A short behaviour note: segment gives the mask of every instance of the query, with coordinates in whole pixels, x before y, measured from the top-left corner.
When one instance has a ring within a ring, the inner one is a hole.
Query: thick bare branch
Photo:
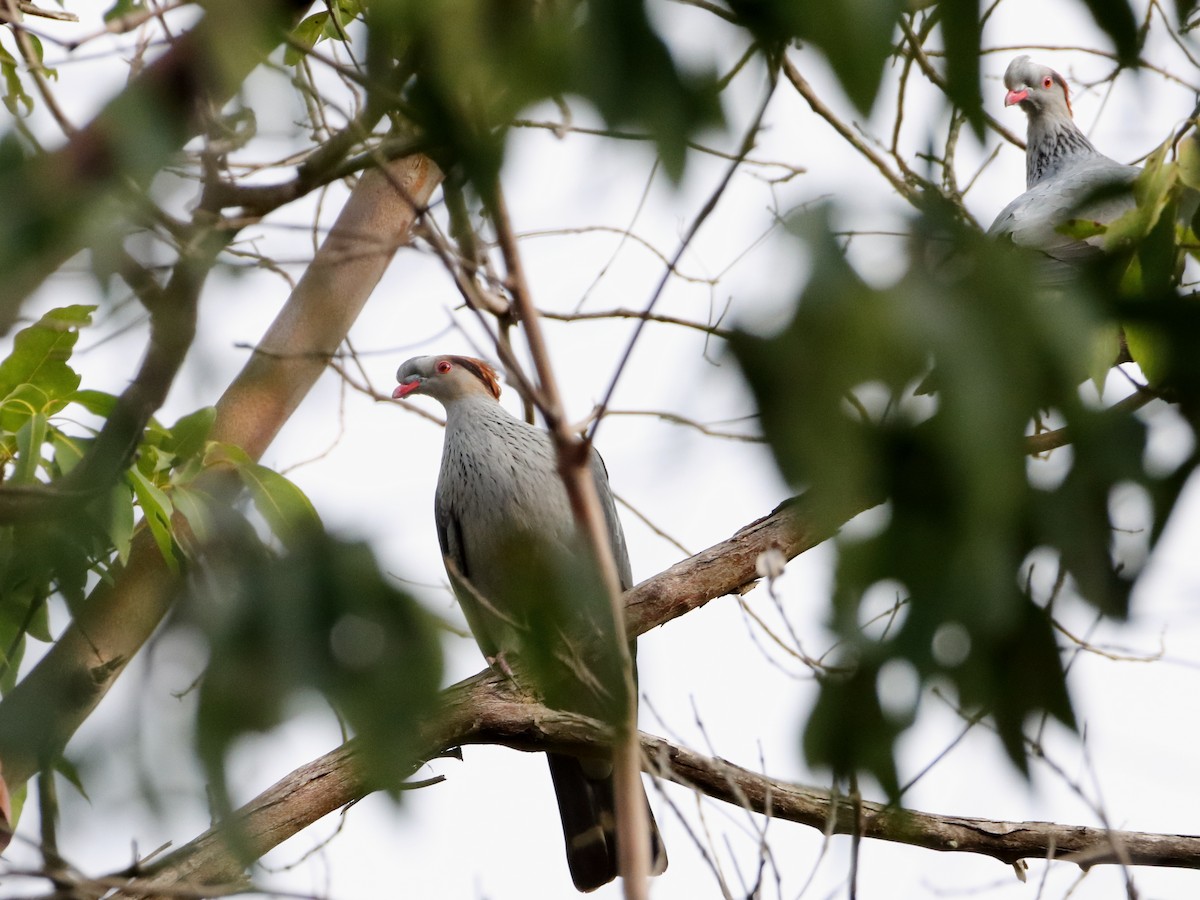
[[[441,173],[427,157],[412,157],[363,175],[317,255],[260,344],[260,348],[220,400],[211,439],[239,446],[257,460],[319,377],[441,179]],[[166,614],[180,581],[169,569],[146,530],[136,538],[128,563],[112,584],[103,583],[83,606],[78,617],[32,671],[0,703],[0,768],[11,789],[26,781],[39,768],[39,757],[59,752]]]
[[[756,566],[759,555],[770,549],[779,549],[789,560],[824,541],[833,531],[816,526],[808,513],[812,504],[805,496],[785,501],[770,514],[743,527],[730,538],[686,559],[636,586],[627,594],[625,618],[628,635],[636,636],[702,606],[720,596],[743,593],[758,581]],[[861,507],[846,510],[846,519],[872,505],[865,503]]]
[[[826,833],[853,834],[941,851],[981,853],[1008,864],[1031,858],[1063,860],[1084,867],[1107,864],[1200,868],[1200,836],[1113,831],[1102,828],[1039,822],[1013,822],[935,814],[864,801],[855,804],[827,790],[777,780],[721,759],[702,755],[655,736],[639,734],[644,770],[719,800],[778,819],[800,823]],[[349,743],[289,774],[238,811],[234,829],[213,828],[144,871],[131,871],[120,897],[156,897],[185,888],[201,889],[240,883],[246,864],[325,815],[363,797],[372,789]],[[602,753],[612,737],[601,725],[584,717],[547,708],[514,692],[508,680],[486,673],[448,689],[442,714],[427,727],[424,738],[429,757],[464,744],[499,744],[526,751],[562,749],[578,753]]]

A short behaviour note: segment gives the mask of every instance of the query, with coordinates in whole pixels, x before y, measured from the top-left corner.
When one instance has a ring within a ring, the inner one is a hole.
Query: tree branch
[[[212,265],[230,235],[199,224],[165,288],[160,288],[147,271],[128,258],[126,276],[150,314],[150,340],[138,373],[121,394],[85,457],[69,474],[49,485],[0,487],[0,524],[27,522],[67,514],[111,487],[129,464],[151,417],[162,406],[194,338],[199,295]]]
[[[829,833],[852,834],[945,852],[976,852],[1009,864],[1031,858],[1064,860],[1085,868],[1101,864],[1200,868],[1200,836],[1128,832],[1042,822],[1013,822],[935,814],[864,801],[855,804],[829,791],[774,779],[719,758],[708,757],[654,736],[639,733],[644,770],[732,805]],[[212,887],[240,883],[245,865],[330,812],[362,798],[372,790],[350,742],[289,774],[238,811],[231,827],[216,826],[149,867],[120,873],[127,881],[118,897],[174,897],[181,889],[211,894]],[[447,689],[442,714],[424,730],[427,759],[464,744],[498,744],[524,751],[564,750],[579,754],[602,754],[612,741],[612,731],[589,718],[550,709],[516,693],[507,679],[487,672]],[[114,878],[101,882],[113,887]]]
[[[225,0],[211,0],[201,21],[144,70],[84,128],[77,131],[61,149],[0,168],[0,196],[7,198],[0,212],[0,333],[9,329],[24,298],[85,245],[112,213],[103,204],[132,184],[144,187],[180,147],[200,130],[207,101],[216,109],[223,105],[266,53],[282,39],[284,27],[310,5],[310,0],[280,0],[248,7]],[[146,139],[150,122],[154,140]]]
[[[618,865],[628,900],[648,897],[646,884],[651,868],[648,813],[641,798],[642,788],[638,774],[636,734],[637,696],[631,652],[626,642],[616,638],[626,629],[621,599],[622,587],[590,464],[589,443],[574,435],[566,418],[533,299],[524,275],[522,262],[502,191],[496,187],[489,209],[505,264],[510,290],[536,367],[540,405],[555,446],[559,471],[574,515],[597,567],[610,606],[613,641],[607,651],[613,653],[623,677],[624,714],[612,752]]]
[[[313,261],[262,340],[259,348],[219,401],[211,440],[240,446],[252,459],[257,460],[320,376],[441,179],[440,170],[426,157],[411,157],[363,174]],[[96,706],[169,609],[181,579],[168,568],[147,529],[136,536],[128,563],[111,584],[103,582],[79,611],[79,615],[28,675],[0,701],[0,769],[11,790],[23,783],[38,769],[40,757],[56,755]],[[207,488],[224,488],[215,473]]]

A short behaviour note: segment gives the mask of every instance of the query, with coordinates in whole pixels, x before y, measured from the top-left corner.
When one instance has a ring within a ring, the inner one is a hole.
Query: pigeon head
[[[394,399],[402,399],[413,394],[423,394],[434,398],[445,404],[473,395],[486,395],[494,400],[499,398],[501,390],[497,374],[494,368],[485,361],[471,357],[456,355],[413,357],[400,365],[396,376],[399,383],[392,395]]]
[[[1006,106],[1018,105],[1026,112],[1028,121],[1026,162],[1027,188],[1031,188],[1045,179],[1052,178],[1083,165],[1116,165],[1097,151],[1073,120],[1067,85],[1062,76],[1051,68],[1036,63],[1024,55],[1013,60],[1006,71],[1004,81],[1008,90],[1005,100]]]
[[[1036,63],[1027,55],[1016,57],[1009,65],[1004,76],[1004,82],[1008,91],[1005,98],[1005,107],[1017,104],[1032,118],[1046,116],[1072,118],[1069,96],[1069,89],[1063,76],[1049,67]]]

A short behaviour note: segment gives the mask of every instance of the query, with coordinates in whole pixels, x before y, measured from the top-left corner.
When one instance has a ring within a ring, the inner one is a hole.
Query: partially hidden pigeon
[[[515,417],[499,404],[500,386],[495,371],[484,361],[466,356],[444,355],[413,358],[399,366],[394,399],[422,393],[440,402],[446,410],[443,458],[434,502],[437,533],[450,580],[474,637],[486,657],[517,663],[528,654],[545,654],[549,640],[551,677],[561,684],[571,711],[593,714],[588,698],[606,687],[594,684],[597,668],[585,662],[592,635],[585,633],[586,615],[576,618],[549,607],[554,590],[530,584],[528,572],[547,570],[579,553],[579,534],[559,471],[556,450],[548,433]],[[560,812],[568,862],[574,884],[580,891],[592,891],[618,875],[612,761],[548,752],[548,760]],[[603,511],[622,590],[633,584],[627,548],[603,461],[592,447],[590,466]],[[666,869],[666,855],[652,815],[650,819],[652,874]],[[584,596],[581,584],[572,594]]]
[[[1142,169],[1114,161],[1097,150],[1073,121],[1068,86],[1059,73],[1023,55],[1012,60],[1005,73],[1006,106],[1019,105],[1028,116],[1026,159],[1026,191],[1006,206],[988,229],[989,236],[1010,239],[1015,245],[1042,251],[1049,259],[1040,277],[1047,283],[1054,283],[1067,277],[1072,268],[1101,253],[1102,236],[1081,238],[1062,234],[1060,228],[1072,219],[1105,226],[1135,206],[1132,185]]]

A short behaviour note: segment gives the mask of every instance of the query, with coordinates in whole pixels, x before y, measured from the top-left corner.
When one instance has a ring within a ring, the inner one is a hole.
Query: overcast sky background
[[[1134,656],[1164,655],[1153,664],[1079,655],[1069,677],[1085,742],[1051,726],[1045,739],[1060,773],[1036,763],[1030,785],[1013,772],[988,729],[978,726],[915,785],[905,802],[926,812],[1098,825],[1097,803],[1116,829],[1198,833],[1197,698],[1200,693],[1200,491],[1193,483],[1137,592],[1129,624],[1096,623],[1083,603],[1067,601],[1057,609],[1075,633]],[[439,760],[417,774],[447,780],[394,803],[377,795],[311,828],[270,855],[261,881],[279,889],[331,897],[547,898],[572,896],[549,779],[542,756],[470,746],[463,761]],[[668,256],[729,163],[696,153],[679,190],[656,173],[648,145],[519,128],[513,134],[503,178],[534,296],[545,310],[640,308],[661,276],[661,260],[615,231],[627,228]],[[806,170],[782,183],[783,166],[746,165],[692,247],[658,310],[699,321],[742,322],[764,329],[784,321],[805,267],[803,252],[773,224],[776,216],[826,197],[837,199],[843,228],[894,230],[908,211],[877,174],[782,83],[752,158]],[[441,429],[401,408],[346,390],[331,372],[320,383],[262,460],[299,483],[332,531],[369,540],[386,568],[446,619],[462,624],[445,582],[432,521],[432,498],[440,459]],[[202,670],[202,650],[184,634],[171,634],[148,647],[69,748],[84,770],[90,803],[65,790],[61,849],[68,859],[94,875],[122,865],[166,841],[183,843],[208,826],[208,812],[196,766],[179,755],[178,735],[189,728],[190,698],[175,699]],[[797,734],[816,691],[808,671],[780,651],[729,596],[641,638],[642,729],[780,778],[827,786],[828,776],[802,765]],[[648,416],[612,415],[597,435],[615,492],[693,553],[767,513],[789,494],[761,445],[718,439]],[[404,249],[351,335],[376,389],[390,394],[396,365],[411,355],[487,350],[486,339],[435,259]],[[665,410],[708,424],[744,419],[749,399],[720,343],[697,331],[651,324],[622,376],[614,410]],[[667,784],[650,795],[672,862],[652,893],[661,898],[720,896],[697,840],[741,896],[756,876],[761,819]],[[1112,93],[1081,88],[1109,71],[1106,59],[1077,51],[1029,51],[1069,77],[1077,119],[1103,151],[1124,162],[1140,158],[1180,125],[1195,105],[1194,90],[1151,74],[1123,75]],[[276,273],[213,273],[202,300],[200,336],[160,418],[166,422],[216,399],[287,296],[288,286]],[[1062,897],[1079,874],[1068,865],[1032,863],[1028,885],[994,860],[865,841],[858,883],[862,897]],[[984,62],[986,107],[1014,132],[1025,133],[1019,109],[1004,110],[1000,76],[1019,45],[1108,46],[1078,3],[1004,0],[987,23]],[[777,821],[766,828],[774,863],[762,896],[809,897],[845,897],[850,842]],[[604,390],[633,323],[544,323],[569,413],[583,419]],[[315,700],[278,732],[244,743],[233,774],[243,800],[341,742],[335,717]],[[80,338],[83,386],[119,391],[145,341],[138,307],[102,308],[101,325]],[[824,626],[832,551],[822,546],[792,562],[775,592],[808,653],[819,656],[832,641]],[[61,64],[57,95],[78,124],[121,87],[127,71],[98,40],[71,62],[47,43],[47,62]],[[278,159],[292,147],[302,110],[281,74],[258,74],[246,86],[260,132],[242,159]],[[698,9],[655,5],[676,50],[725,70],[744,50],[733,31]],[[287,207],[254,233],[257,250],[275,254],[295,278],[313,252],[314,201]],[[950,745],[963,726],[946,704],[929,693],[901,751],[902,780],[920,772]],[[984,225],[1024,186],[1024,155],[1005,144],[967,197],[969,208]],[[626,510],[622,512],[636,580],[650,577],[683,555]],[[933,88],[914,77],[903,136],[913,153],[940,139],[942,106]],[[752,66],[737,77],[724,107],[735,129],[705,142],[732,151],[764,88],[761,72]],[[865,276],[882,284],[900,273],[896,237],[856,237],[850,255]],[[1196,896],[1198,872],[1139,869],[1131,873],[1142,897]],[[27,311],[96,300],[89,278],[66,275],[51,280]],[[855,119],[818,53],[792,50],[792,58],[828,104]],[[478,671],[483,664],[469,636],[446,639],[447,684]],[[1181,430],[1169,410],[1150,408],[1156,451],[1166,460],[1181,455]],[[1071,896],[1104,899],[1124,894],[1123,873],[1111,865],[1092,872]],[[1198,77],[1157,22],[1145,55],[1192,80]],[[999,141],[990,134],[984,146],[965,136],[957,155],[960,182],[967,182]],[[38,23],[38,31],[67,38],[99,27],[90,11],[71,4],[86,20],[78,26]],[[776,629],[785,627],[762,585],[743,599]],[[865,130],[886,139],[893,118],[888,89]],[[346,193],[337,185],[324,197],[319,222],[331,223]],[[11,864],[36,865],[31,849],[16,842]],[[0,895],[29,894],[30,883],[8,878]],[[599,125],[592,112],[573,103],[575,125]],[[39,114],[34,128],[53,145],[54,130]],[[556,120],[556,108],[530,109],[529,119]],[[20,830],[35,836],[36,815],[29,809]],[[339,826],[343,832],[316,853],[305,855]],[[182,209],[193,193],[182,187],[173,198]],[[751,434],[753,421],[721,426]],[[611,885],[596,897],[621,896]]]

